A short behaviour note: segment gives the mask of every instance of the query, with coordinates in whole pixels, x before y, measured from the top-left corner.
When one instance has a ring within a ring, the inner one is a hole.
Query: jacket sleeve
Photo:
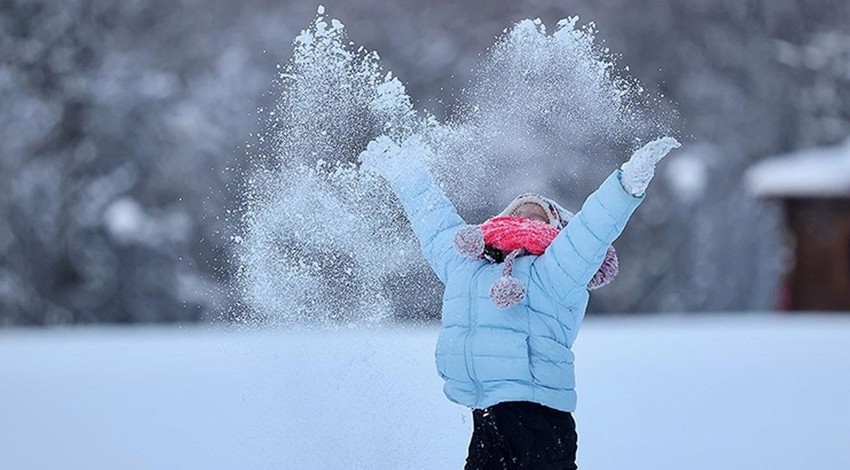
[[[464,257],[455,251],[453,244],[453,238],[457,230],[465,224],[453,205],[447,198],[421,161],[417,161],[408,166],[403,173],[392,177],[389,181],[402,206],[416,236],[419,241],[422,252],[426,260],[441,281],[445,284],[450,273],[465,261]]]
[[[616,170],[603,182],[599,188],[586,199],[581,209],[561,231],[542,255],[535,259],[531,267],[531,280],[552,297],[562,303],[570,303],[574,296],[586,287],[602,264],[608,248],[623,231],[631,215],[643,200],[645,196],[635,197],[628,193],[623,187],[620,180],[622,174],[621,170]]]

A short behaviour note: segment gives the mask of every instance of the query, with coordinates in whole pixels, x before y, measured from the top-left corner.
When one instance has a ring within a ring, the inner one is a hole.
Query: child
[[[531,193],[518,196],[501,215],[477,227],[467,226],[423,166],[423,142],[415,136],[398,145],[385,135],[370,143],[360,157],[362,168],[387,179],[401,202],[428,262],[445,287],[442,308],[442,328],[437,342],[436,361],[439,374],[445,380],[444,393],[452,401],[473,408],[473,431],[465,469],[576,469],[577,437],[572,413],[576,404],[572,346],[585,313],[591,289],[608,283],[616,272],[616,257],[611,246],[642,199],[659,160],[680,144],[670,136],[648,143],[606,179],[574,216],[549,199]]]

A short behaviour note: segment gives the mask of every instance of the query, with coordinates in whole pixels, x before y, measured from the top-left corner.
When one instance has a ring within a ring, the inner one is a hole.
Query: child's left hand
[[[622,165],[622,175],[621,182],[624,188],[632,195],[638,197],[642,196],[645,192],[650,182],[654,175],[656,164],[672,150],[680,147],[681,145],[675,138],[669,137],[664,137],[648,143],[634,153],[627,162]]]

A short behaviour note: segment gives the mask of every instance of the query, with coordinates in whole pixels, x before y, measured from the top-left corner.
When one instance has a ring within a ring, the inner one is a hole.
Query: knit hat
[[[503,275],[495,281],[490,290],[490,297],[498,308],[507,308],[516,305],[525,297],[525,285],[511,274],[515,258],[528,254],[541,255],[572,218],[574,214],[550,199],[534,193],[524,193],[519,195],[498,215],[477,226],[471,225],[463,227],[456,232],[454,240],[454,248],[460,253],[467,256],[503,263]],[[594,290],[611,282],[618,272],[618,259],[614,247],[608,247],[604,262],[587,286],[588,290]],[[514,212],[521,206],[529,203],[538,205],[547,214],[548,222],[545,222],[514,216]]]
[[[534,204],[540,207],[546,213],[549,220],[549,224],[557,229],[565,227],[569,221],[573,217],[573,213],[567,210],[552,200],[535,193],[522,193],[514,198],[508,205],[498,216],[511,216],[521,206],[525,204]]]

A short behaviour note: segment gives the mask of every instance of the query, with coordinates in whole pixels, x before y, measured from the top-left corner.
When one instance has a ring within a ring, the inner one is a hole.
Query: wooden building
[[[758,197],[774,200],[782,204],[785,214],[787,237],[793,257],[792,265],[785,278],[780,308],[791,310],[822,311],[850,311],[850,138],[844,144],[833,147],[816,148],[767,159],[755,165],[747,172],[746,179],[750,191]]]

